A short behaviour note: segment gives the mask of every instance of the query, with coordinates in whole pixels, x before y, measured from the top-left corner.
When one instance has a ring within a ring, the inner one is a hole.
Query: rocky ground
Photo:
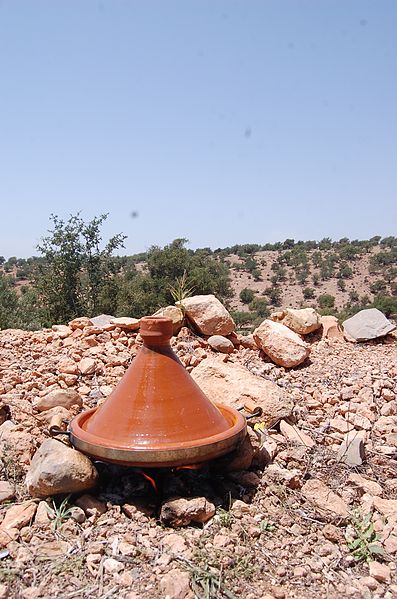
[[[198,335],[184,327],[172,341],[174,350],[208,395],[227,393],[223,401],[261,405],[264,415],[250,420],[249,438],[240,452],[200,470],[141,471],[96,464],[98,475],[94,489],[32,499],[24,482],[33,455],[43,442],[61,444],[63,437],[49,441],[49,426],[62,427],[78,412],[104,401],[124,373],[140,346],[139,334],[126,322],[97,325],[81,318],[69,327],[58,326],[34,333],[15,330],[0,331],[0,450],[1,454],[0,497],[0,597],[45,598],[108,598],[144,599],[223,598],[338,598],[342,596],[391,599],[397,595],[397,339],[393,333],[378,340],[357,344],[323,338],[318,330],[305,338],[312,351],[301,365],[288,369],[273,363],[256,345],[253,339],[228,335],[232,348],[208,343],[208,336]]]

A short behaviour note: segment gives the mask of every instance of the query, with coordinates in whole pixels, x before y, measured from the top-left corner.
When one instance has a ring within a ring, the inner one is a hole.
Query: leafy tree
[[[340,279],[349,279],[353,277],[353,272],[346,262],[343,262],[340,264],[340,268],[336,276]]]
[[[255,294],[253,290],[248,288],[243,288],[245,289],[242,289],[239,295],[241,301],[245,304],[249,304],[254,300]]]
[[[264,292],[265,295],[267,295],[272,305],[279,305],[281,301],[282,293],[281,289],[277,287],[268,287]]]
[[[313,299],[315,296],[315,291],[313,288],[307,287],[303,289],[303,295],[304,299],[308,300],[309,299]]]
[[[385,281],[381,279],[379,279],[375,281],[370,285],[370,289],[372,293],[377,294],[385,290],[387,286],[386,285]]]
[[[337,288],[344,292],[345,290],[346,292],[346,284],[344,279],[339,278],[337,282]]]
[[[101,311],[103,298],[107,287],[115,273],[114,265],[112,261],[112,253],[118,248],[123,246],[124,236],[119,234],[111,238],[106,244],[104,248],[100,250],[101,240],[100,228],[108,216],[104,214],[87,223],[78,215],[71,215],[68,221],[64,221],[55,215],[50,215],[53,226],[48,236],[44,237],[38,248],[45,260],[37,267],[35,275],[34,286],[45,309],[48,323],[61,322],[66,322],[74,317],[83,315],[92,316]]]
[[[318,297],[318,303],[320,307],[320,308],[325,309],[333,308],[335,304],[335,297],[329,294],[323,294],[319,296]]]
[[[264,298],[256,298],[250,303],[249,308],[251,312],[256,312],[258,316],[262,317],[263,318],[267,317],[269,315],[269,311],[268,307],[267,302]]]
[[[387,316],[391,316],[389,315],[393,313],[397,313],[397,298],[392,296],[384,295],[378,295],[374,300],[372,306],[378,309],[383,312]]]
[[[359,301],[359,294],[357,293],[358,292],[354,290],[349,292],[349,301],[353,303],[355,303]]]
[[[0,274],[0,329],[10,328],[15,326],[15,321],[18,302],[16,293],[12,288],[10,278]]]

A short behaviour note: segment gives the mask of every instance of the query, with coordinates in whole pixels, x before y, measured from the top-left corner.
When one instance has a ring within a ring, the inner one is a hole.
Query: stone
[[[125,330],[129,330],[134,331],[138,330],[140,327],[140,319],[133,318],[129,317],[121,317],[117,318],[113,318],[110,322],[110,324],[114,324],[115,326]]]
[[[103,564],[103,568],[106,573],[111,574],[119,573],[125,567],[123,563],[113,558],[108,558],[104,560]]]
[[[8,599],[9,595],[9,593],[8,588],[6,584],[0,584],[0,599]]]
[[[84,511],[85,515],[89,517],[94,515],[97,516],[104,514],[107,510],[106,504],[94,497],[88,494],[84,494],[75,501],[75,504]]]
[[[86,357],[88,358],[83,358],[78,364],[78,366],[79,370],[82,375],[92,375],[95,373],[96,369],[96,361],[95,359]]]
[[[342,330],[336,317],[331,315],[327,315],[325,316],[321,316],[320,321],[322,328],[322,339],[327,339],[339,341],[344,341],[344,338]]]
[[[382,496],[382,487],[375,481],[370,480],[365,478],[359,474],[355,473],[351,473],[348,478],[348,481],[352,483],[365,493],[369,493],[371,495]]]
[[[60,389],[52,391],[36,400],[34,404],[34,408],[39,411],[42,412],[49,410],[56,407],[62,407],[69,410],[73,405],[82,406],[82,399],[76,391],[71,389]]]
[[[346,502],[338,495],[334,492],[321,481],[314,478],[306,481],[301,490],[303,496],[320,512],[328,512],[335,516],[338,516],[346,519],[348,515],[348,508]]]
[[[353,467],[361,465],[365,459],[365,449],[363,439],[357,435],[353,436],[348,434],[347,437],[343,442],[340,447],[337,454],[337,460],[348,465]]]
[[[162,538],[162,542],[164,547],[172,554],[185,554],[188,549],[184,538],[180,535],[175,533],[171,533]]]
[[[173,334],[174,336],[178,334],[182,327],[184,322],[184,314],[182,309],[176,306],[169,306],[160,309],[152,316],[163,316],[169,318],[173,321]]]
[[[253,333],[256,343],[275,364],[289,368],[294,367],[304,362],[310,354],[310,346],[305,343],[299,335],[283,324],[266,319]]]
[[[15,494],[15,489],[13,485],[12,485],[7,481],[0,481],[0,503],[3,503],[10,500],[14,498]]]
[[[160,521],[164,524],[171,526],[175,528],[188,525],[192,522],[197,523],[204,523],[206,522],[215,515],[215,506],[204,497],[195,497],[193,498],[177,498],[166,501],[162,505],[160,515]]]
[[[283,418],[290,416],[293,408],[293,402],[278,385],[271,381],[255,375],[242,365],[235,363],[225,363],[218,357],[205,359],[192,371],[191,375],[196,382],[211,401],[225,404],[237,408],[243,406],[248,401],[261,408],[264,413],[259,417],[268,429]]]
[[[185,314],[188,319],[198,331],[204,335],[219,335],[228,336],[235,328],[235,324],[230,314],[223,305],[213,294],[208,295],[199,295],[186,298],[180,302]]]
[[[289,440],[300,445],[303,445],[309,448],[314,446],[315,443],[311,437],[304,432],[300,430],[295,426],[288,423],[284,420],[280,420],[280,430],[283,435]]]
[[[373,504],[376,510],[383,515],[387,517],[393,516],[397,515],[397,500],[389,499],[384,499],[380,497],[375,496],[373,499]]]
[[[288,308],[279,312],[272,313],[270,318],[275,321],[280,322],[295,332],[301,335],[305,335],[317,330],[321,327],[320,316],[315,309],[311,308],[295,309]]]
[[[114,329],[116,325],[112,324],[112,320],[114,319],[114,316],[102,314],[97,316],[90,319],[93,326],[103,330],[106,331],[110,331]]]
[[[46,439],[33,457],[26,479],[26,483],[29,493],[34,497],[45,497],[62,493],[75,493],[87,490],[95,486],[98,478],[98,473],[89,459],[78,451],[55,439]]]
[[[160,581],[160,588],[162,595],[165,599],[185,599],[190,591],[190,577],[188,572],[175,568],[173,568],[162,577]]]
[[[213,335],[208,338],[208,344],[212,349],[221,353],[229,354],[233,353],[234,349],[234,345],[230,340],[223,336],[219,335]]]
[[[369,570],[370,576],[379,582],[384,583],[391,583],[391,572],[389,566],[383,563],[380,563],[376,561],[370,561],[368,565],[369,565]]]
[[[2,522],[0,526],[0,529],[6,531],[10,529],[20,529],[25,526],[29,525],[34,517],[37,508],[37,504],[34,501],[30,500],[22,503],[14,505],[8,509]]]
[[[343,322],[344,332],[355,340],[360,342],[381,337],[395,330],[396,326],[390,322],[382,312],[375,308],[362,310],[350,318]]]
[[[78,317],[69,322],[69,326],[72,330],[83,329],[86,327],[90,326],[93,324],[91,320],[87,317]]]
[[[49,506],[46,501],[40,501],[38,504],[36,513],[35,518],[35,524],[41,526],[45,527],[46,526],[50,523],[50,510]]]
[[[67,337],[72,333],[72,329],[66,325],[54,325],[53,324],[52,329],[61,339],[63,339]]]

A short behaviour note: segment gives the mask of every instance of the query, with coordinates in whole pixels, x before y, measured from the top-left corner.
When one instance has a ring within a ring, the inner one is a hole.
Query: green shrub
[[[251,289],[247,288],[243,288],[240,293],[239,295],[241,302],[245,304],[249,304],[253,301],[255,296],[255,292]]]
[[[317,297],[319,307],[322,309],[327,309],[334,308],[335,302],[335,297],[329,294],[323,294]]]

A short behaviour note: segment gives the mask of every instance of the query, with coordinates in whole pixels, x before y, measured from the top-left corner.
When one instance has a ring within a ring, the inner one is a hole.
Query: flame
[[[190,465],[185,465],[179,466],[174,469],[177,471],[186,469],[189,470],[199,470],[202,468],[202,464],[194,464]]]
[[[154,479],[146,473],[145,472],[141,470],[140,472],[145,479],[149,481],[153,488],[156,493],[158,493],[158,490],[157,485]]]

